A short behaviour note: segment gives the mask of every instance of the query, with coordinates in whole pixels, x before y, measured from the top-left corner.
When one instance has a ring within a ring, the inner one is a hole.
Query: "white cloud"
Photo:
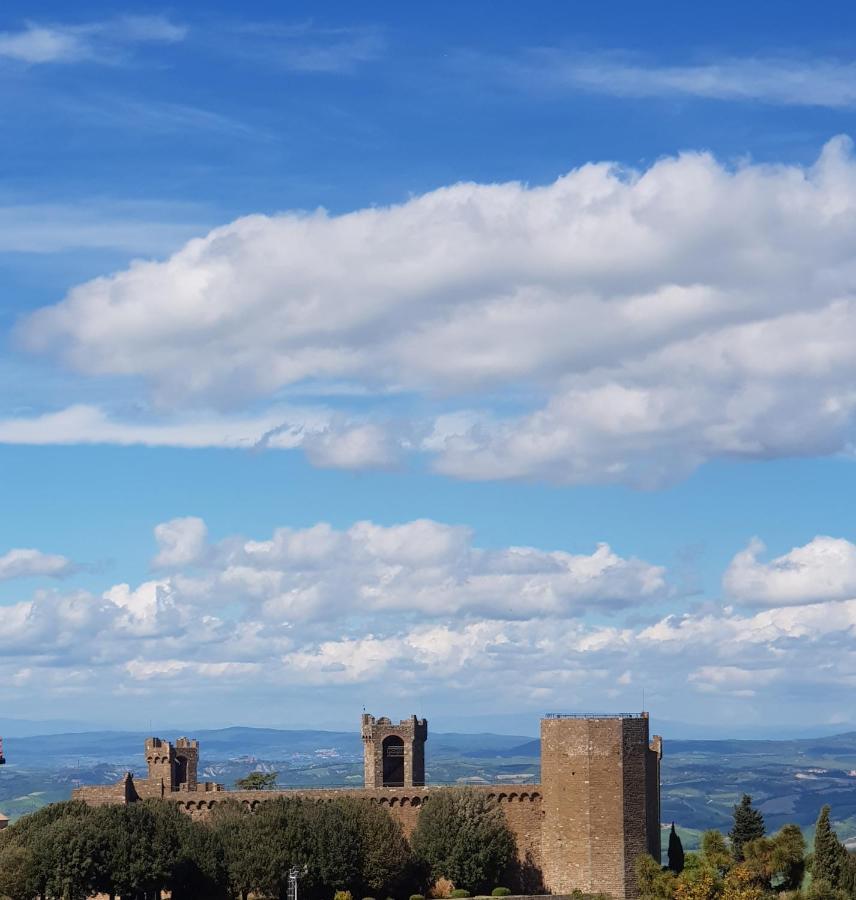
[[[323,212],[245,217],[190,242],[165,262],[136,262],[123,272],[76,286],[62,302],[24,319],[17,336],[28,349],[57,356],[73,368],[92,375],[141,377],[150,383],[158,403],[192,419],[207,405],[230,407],[282,392],[346,384],[359,401],[342,397],[336,414],[314,410],[316,423],[290,445],[302,444],[315,464],[334,467],[391,466],[406,452],[427,452],[441,472],[466,479],[521,478],[571,483],[618,482],[651,487],[680,477],[711,458],[755,459],[848,452],[853,440],[856,364],[850,349],[856,339],[856,271],[850,251],[856,238],[856,167],[847,140],[835,139],[814,166],[722,165],[706,154],[683,154],[634,173],[605,163],[584,166],[546,186],[457,184],[388,208],[374,208],[334,217]],[[409,391],[407,418],[390,419],[390,396]]]
[[[366,422],[354,422],[341,415],[309,407],[275,407],[251,416],[229,415],[160,416],[147,414],[133,420],[116,418],[100,407],[89,404],[77,404],[58,411],[23,417],[0,418],[0,444],[31,445],[113,444],[127,446],[198,448],[215,447],[251,450],[260,449],[291,449],[304,447],[313,464],[320,467],[356,469],[387,468],[395,464],[401,452],[401,443],[379,427]]]
[[[157,525],[154,530],[155,538],[160,550],[153,560],[153,565],[160,568],[188,566],[202,561],[207,538],[207,526],[201,518],[191,516],[173,519]]]
[[[74,569],[73,563],[67,558],[61,555],[44,553],[36,549],[28,548],[19,548],[10,550],[0,557],[0,581],[16,578],[45,576],[60,577],[70,574]]]
[[[28,64],[91,62],[113,64],[120,61],[127,48],[136,43],[172,43],[183,40],[187,30],[160,16],[128,16],[104,21],[76,25],[27,23],[21,31],[0,31],[0,57]]]
[[[761,708],[792,712],[796,704],[815,721],[834,713],[842,692],[856,686],[856,598],[744,612],[716,605],[641,622],[640,616],[658,616],[647,604],[668,592],[662,568],[620,557],[603,545],[587,556],[530,548],[476,549],[470,530],[421,519],[390,527],[362,521],[343,531],[324,524],[305,529],[279,529],[266,541],[235,536],[202,545],[202,522],[172,522],[158,532],[176,564],[156,579],[135,585],[117,582],[100,593],[39,591],[30,600],[0,607],[0,680],[27,685],[28,692],[45,697],[137,698],[147,704],[163,702],[162,686],[179,674],[184,689],[222,704],[225,690],[240,696],[239,719],[251,708],[264,711],[264,697],[332,689],[353,704],[368,696],[405,701],[424,697],[450,708],[495,701],[497,683],[502,683],[505,708],[632,708],[642,685],[653,708],[670,708],[676,716],[698,718],[698,706],[751,720]]]
[[[401,447],[392,435],[381,427],[370,423],[364,423],[336,429],[328,428],[316,433],[307,435],[302,445],[310,462],[319,468],[358,469],[373,467],[393,467],[400,457]]]
[[[203,589],[194,579],[175,585],[182,594],[199,591],[211,598],[241,599],[253,602],[265,620],[276,623],[321,621],[393,613],[435,618],[454,614],[526,619],[535,616],[578,616],[591,609],[613,611],[670,596],[665,569],[637,559],[620,557],[603,543],[590,555],[514,547],[498,550],[474,548],[469,530],[423,519],[399,525],[383,526],[361,521],[342,532],[322,523],[306,530],[278,529],[269,541],[248,541],[233,537],[203,551],[201,541],[193,543],[192,558],[208,560]],[[194,538],[198,537],[202,522],[194,522]]]
[[[692,98],[757,102],[775,105],[850,108],[856,105],[856,62],[837,59],[807,58],[798,56],[725,58],[705,63],[678,65],[658,65],[641,61],[627,54],[613,53],[589,54],[544,49],[531,52],[523,59],[499,62],[477,57],[471,58],[483,70],[487,68],[506,78],[517,87],[580,90],[626,98]]]
[[[800,605],[822,600],[850,599],[856,597],[856,545],[846,540],[819,535],[810,542],[766,563],[758,559],[765,549],[764,543],[756,539],[734,557],[723,577],[723,587],[728,594],[739,602],[769,606]]]

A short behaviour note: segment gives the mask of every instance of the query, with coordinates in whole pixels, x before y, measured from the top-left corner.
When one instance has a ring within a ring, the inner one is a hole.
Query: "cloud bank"
[[[837,578],[809,591],[801,587],[824,552],[842,560],[856,554],[849,541],[820,537],[767,564],[758,562],[759,544],[737,554],[725,575],[726,586],[742,601],[769,608],[744,611],[707,602],[688,609],[662,566],[618,555],[603,543],[587,554],[525,547],[479,548],[467,528],[422,519],[391,526],[362,521],[340,531],[323,522],[306,529],[281,528],[262,540],[235,535],[211,542],[203,520],[186,516],[155,527],[157,576],[140,584],[115,583],[101,592],[40,590],[30,599],[0,607],[0,676],[44,698],[85,698],[96,689],[105,702],[164,702],[163,688],[180,673],[183,691],[174,696],[177,710],[189,689],[197,699],[235,697],[234,715],[267,709],[265,697],[313,690],[336,690],[339,702],[355,704],[357,697],[426,698],[455,710],[464,691],[468,701],[494,704],[498,680],[508,709],[636,706],[642,685],[652,703],[693,719],[693,704],[728,703],[728,715],[753,715],[754,704],[792,709],[805,696],[815,718],[835,711],[817,700],[856,685],[853,639],[856,635],[856,600]],[[794,583],[781,580],[792,567],[797,570]],[[664,615],[665,602],[685,609]]]
[[[852,346],[856,337],[856,166],[848,139],[831,140],[814,166],[723,165],[707,154],[686,153],[635,172],[608,163],[586,165],[546,186],[457,184],[393,206],[331,216],[323,211],[245,217],[190,242],[164,262],[136,262],[123,272],[80,284],[62,301],[22,320],[16,334],[21,345],[90,375],[144,379],[165,416],[207,416],[211,407],[238,409],[295,391],[323,393],[336,384],[362,396],[359,404],[338,403],[339,429],[310,428],[313,440],[297,440],[320,465],[390,466],[409,453],[428,454],[438,471],[463,479],[543,479],[567,484],[616,482],[646,487],[668,483],[712,459],[762,459],[850,452],[856,408]]]

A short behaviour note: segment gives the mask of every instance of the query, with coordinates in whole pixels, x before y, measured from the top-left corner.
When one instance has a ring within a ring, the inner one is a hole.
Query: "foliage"
[[[457,900],[463,900],[463,898],[467,898],[471,897],[470,892],[464,889],[454,889],[449,896],[452,898],[457,898]]]
[[[258,771],[253,771],[243,778],[236,781],[235,785],[238,790],[252,791],[257,790],[272,790],[276,785],[276,781],[278,776],[278,772],[266,773]]]
[[[409,898],[409,900],[426,900],[425,896],[421,894],[411,894]]]
[[[505,887],[495,887],[491,892],[491,896],[496,897],[506,897],[511,895],[510,889]]]
[[[738,864],[732,868],[725,877],[721,896],[721,900],[763,900],[766,892],[763,886],[759,884],[747,866],[743,864]]]
[[[674,822],[672,822],[669,838],[667,855],[668,859],[668,868],[676,874],[680,874],[684,870],[685,856],[683,846],[679,836],[676,831]]]
[[[440,791],[431,795],[425,804],[413,835],[412,844],[415,855],[424,863],[432,879],[445,877],[465,889],[475,893],[486,891],[512,866],[516,858],[516,846],[501,809],[484,795],[474,791],[457,789]]]
[[[275,898],[286,896],[289,867],[297,865],[302,871],[300,894],[307,900],[327,900],[337,892],[357,897],[378,890],[379,896],[417,882],[410,851],[399,824],[381,807],[348,798],[324,803],[297,798],[262,802],[254,814],[236,802],[217,803],[208,823],[195,822],[172,803],[157,801],[90,808],[81,804],[57,804],[20,820],[4,832],[0,844],[0,896],[16,900],[31,900],[35,897],[81,900],[98,892],[121,897],[157,896],[168,890],[174,900],[244,898],[253,893]]]
[[[805,871],[805,842],[801,831],[797,825],[785,825],[775,836],[755,839],[744,845],[744,867],[756,884],[768,890],[799,890]]]
[[[674,893],[675,900],[718,900],[720,893],[720,887],[714,874],[708,868],[700,868],[693,877],[682,877],[677,880]]]
[[[335,892],[333,900],[353,900],[353,897],[350,891],[346,890],[341,890]]]
[[[813,883],[819,883],[829,886],[832,890],[841,888],[846,878],[849,862],[846,851],[831,826],[830,819],[830,807],[826,804],[822,808],[816,824],[813,852],[812,873]]]
[[[446,878],[442,877],[432,883],[428,892],[428,896],[437,900],[447,900],[450,896],[455,887],[452,881]]]
[[[765,825],[763,815],[752,806],[751,795],[743,794],[740,803],[734,806],[733,811],[734,824],[729,835],[732,849],[732,854],[737,862],[743,862],[743,846],[750,841],[763,837],[765,833]]]
[[[675,873],[668,869],[664,869],[654,858],[647,854],[642,854],[635,860],[635,873],[641,900],[670,900],[674,895],[676,883]]]
[[[723,877],[730,868],[733,861],[732,856],[725,839],[719,831],[713,829],[703,832],[701,840],[701,858],[704,864],[708,867],[719,877]]]

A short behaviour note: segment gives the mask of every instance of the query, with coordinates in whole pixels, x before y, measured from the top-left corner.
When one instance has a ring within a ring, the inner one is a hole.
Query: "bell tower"
[[[424,745],[427,738],[427,719],[420,720],[414,715],[395,724],[387,717],[376,718],[369,714],[363,714],[361,731],[364,744],[364,784],[366,788],[423,786],[425,782],[425,766]]]

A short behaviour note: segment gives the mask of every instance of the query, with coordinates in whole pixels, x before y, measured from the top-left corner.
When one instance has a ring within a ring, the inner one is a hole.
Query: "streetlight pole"
[[[298,900],[298,885],[300,877],[306,874],[307,866],[299,867],[295,865],[290,868],[288,874],[288,900]]]

